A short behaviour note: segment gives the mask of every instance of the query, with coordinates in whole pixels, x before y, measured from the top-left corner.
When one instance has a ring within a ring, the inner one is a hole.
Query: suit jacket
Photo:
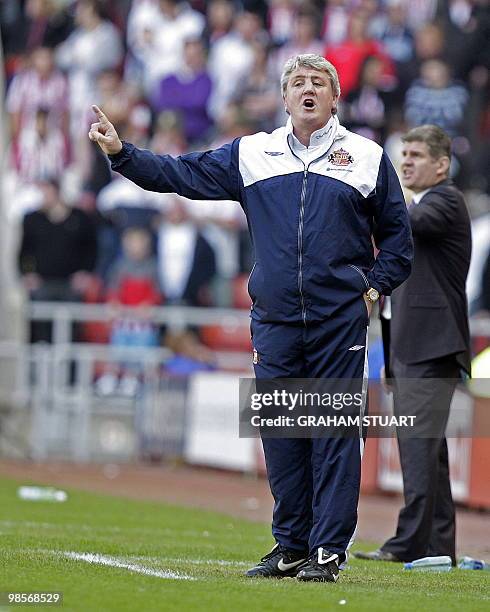
[[[470,343],[466,294],[465,287],[471,256],[471,237],[470,220],[463,196],[448,179],[431,188],[418,203],[408,207],[414,242],[414,259],[412,272],[408,279],[393,292],[390,331],[390,355],[407,364],[414,364],[455,354],[459,366],[470,373]]]

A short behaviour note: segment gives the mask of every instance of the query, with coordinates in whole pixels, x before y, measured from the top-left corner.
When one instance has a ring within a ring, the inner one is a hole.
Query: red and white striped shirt
[[[41,79],[38,73],[32,69],[27,69],[14,76],[7,94],[6,105],[8,113],[20,113],[20,129],[33,124],[37,111],[41,108],[50,111],[48,120],[50,127],[61,127],[63,115],[69,108],[68,90],[67,81],[64,75],[58,71],[53,71],[47,79]]]

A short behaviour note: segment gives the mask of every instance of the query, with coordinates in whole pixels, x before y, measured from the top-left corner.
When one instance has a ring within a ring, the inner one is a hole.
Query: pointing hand
[[[93,105],[92,108],[97,117],[97,122],[91,124],[89,135],[90,140],[97,142],[103,152],[109,155],[113,155],[119,153],[122,148],[122,143],[112,123],[110,123],[105,114],[100,109],[97,105]]]

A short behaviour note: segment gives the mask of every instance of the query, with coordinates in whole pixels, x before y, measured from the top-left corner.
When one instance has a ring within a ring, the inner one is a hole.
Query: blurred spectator
[[[214,149],[227,142],[230,142],[235,139],[253,133],[254,128],[253,123],[240,105],[235,103],[229,103],[217,123],[217,133],[216,137],[211,143],[210,148]]]
[[[206,59],[204,47],[200,39],[194,39],[185,41],[184,49],[183,64],[180,69],[162,80],[158,85],[152,97],[152,108],[157,113],[166,110],[173,110],[178,114],[187,141],[190,145],[203,140],[211,127],[212,123],[207,111],[208,102],[211,94],[212,82],[206,68]]]
[[[382,18],[375,21],[374,26],[371,30],[372,34],[376,38],[382,43],[384,50],[397,66],[402,66],[412,60],[414,52],[414,40],[413,35],[406,22],[406,8],[401,0],[392,0],[386,8],[386,15]]]
[[[31,300],[42,301],[77,301],[81,299],[90,279],[90,273],[94,270],[96,255],[96,242],[95,229],[91,219],[87,214],[80,210],[68,207],[60,196],[59,187],[57,181],[46,181],[39,185],[43,196],[42,207],[36,211],[29,213],[24,217],[19,255],[19,266],[23,284]],[[50,325],[43,323],[35,323],[31,331],[31,341],[50,341],[51,333]]]
[[[122,237],[123,254],[110,270],[108,278],[108,290],[107,301],[118,311],[119,306],[128,306],[134,309],[134,315],[116,316],[111,329],[110,344],[117,347],[150,347],[159,345],[158,329],[150,320],[147,309],[161,303],[161,293],[159,287],[157,262],[152,253],[152,242],[150,233],[143,227],[127,228]],[[108,364],[103,375],[97,380],[96,389],[101,395],[109,395],[117,391],[126,396],[133,396],[138,392],[140,368],[137,362],[126,362],[120,370],[113,364]]]
[[[203,32],[205,23],[203,16],[191,8],[188,3],[181,0],[134,0],[128,19],[127,35],[128,45],[131,53],[128,61],[127,72],[129,78],[142,86],[146,94],[150,94],[160,79],[178,70],[181,66],[184,43],[187,39],[200,37]]]
[[[126,82],[121,77],[119,73],[114,69],[108,69],[100,72],[96,77],[96,97],[94,98],[99,106],[112,113],[114,117],[114,122],[121,129],[125,129],[131,118],[131,111],[137,100],[138,96],[137,92]]]
[[[328,45],[336,45],[341,43],[347,36],[349,17],[349,10],[346,0],[329,0],[326,4],[324,14],[322,32],[323,30],[323,40]]]
[[[68,134],[68,114],[69,108],[68,87],[66,79],[62,73],[55,68],[53,51],[45,47],[38,47],[32,51],[29,62],[24,70],[17,73],[12,80],[8,92],[6,103],[6,107],[9,114],[11,133],[15,141],[23,130],[33,129],[35,124],[37,111],[41,108],[48,111],[48,127],[61,128]]]
[[[190,330],[176,332],[170,331],[165,335],[164,342],[165,346],[171,350],[174,355],[165,364],[165,371],[170,374],[176,376],[187,376],[197,371],[216,369],[214,352],[201,343],[196,334]]]
[[[125,139],[130,142],[138,143],[137,147],[144,147],[148,145],[151,129],[152,116],[151,115],[151,109],[145,100],[138,100],[129,113],[124,131]]]
[[[239,5],[246,11],[256,14],[260,19],[262,26],[266,26],[268,12],[269,8],[269,4],[270,0],[240,0]]]
[[[407,24],[411,31],[417,31],[428,23],[432,22],[436,18],[438,9],[439,0],[402,0],[405,7],[407,18]]]
[[[250,72],[238,86],[233,100],[241,106],[248,117],[255,125],[254,130],[270,132],[276,127],[275,119],[278,109],[282,107],[277,85],[275,78],[270,72],[268,60],[268,46],[257,40],[253,44],[254,59]]]
[[[415,44],[416,56],[419,62],[422,62],[428,59],[439,59],[444,56],[445,48],[445,43],[444,32],[440,25],[430,22],[423,25],[415,34]]]
[[[365,60],[360,73],[359,86],[349,93],[342,108],[342,121],[347,128],[366,137],[374,140],[380,144],[384,143],[385,129],[389,106],[389,94],[382,89],[382,77],[383,65],[381,60],[375,56],[368,56]]]
[[[468,100],[468,91],[464,85],[453,81],[450,77],[449,66],[441,60],[432,59],[424,62],[420,70],[420,78],[413,83],[407,92],[405,102],[405,117],[409,128],[425,124],[434,124],[442,128],[452,137],[460,134],[463,127],[463,121]]]
[[[292,56],[297,54],[312,53],[322,55],[323,51],[323,44],[319,38],[319,16],[316,10],[310,6],[305,6],[298,11],[294,22],[292,38],[276,52],[274,59],[274,70],[276,79],[279,79],[286,61]]]
[[[128,228],[136,226],[143,227],[152,227],[169,196],[146,191],[119,175],[113,174],[112,181],[99,192],[96,202],[97,210],[106,222],[98,227],[98,233],[99,249],[97,261],[97,272],[102,278],[106,279],[109,270],[119,254],[120,250],[120,237]]]
[[[229,33],[232,28],[234,13],[234,6],[230,0],[212,0],[206,3],[206,11],[207,23],[204,35],[205,39],[211,47],[219,38],[220,38]]]
[[[192,220],[199,227],[202,234],[210,244],[215,254],[217,275],[213,280],[213,301],[217,306],[228,307],[232,305],[232,282],[240,271],[239,232],[246,229],[246,218],[241,207],[234,201],[198,201],[186,200],[186,208]]]
[[[126,229],[122,236],[122,255],[114,264],[109,272],[107,284],[108,288],[107,300],[115,305],[130,306],[152,306],[161,302],[161,294],[159,286],[157,260],[153,254],[151,234],[146,227],[133,226]]]
[[[327,45],[324,54],[327,60],[333,63],[337,70],[339,75],[342,96],[345,98],[356,86],[359,81],[359,76],[363,63],[368,56],[377,56],[383,63],[383,69],[382,73],[386,88],[394,86],[394,69],[390,59],[384,52],[380,43],[367,35],[368,20],[364,12],[350,14],[348,37],[345,41],[336,45]]]
[[[176,114],[170,111],[164,111],[158,116],[155,127],[154,134],[150,142],[149,148],[156,153],[165,154],[169,154],[175,156],[179,155],[187,151],[187,144],[183,129]]]
[[[404,63],[403,68],[398,73],[400,93],[405,94],[408,88],[419,75],[421,64],[427,60],[436,59],[443,59],[445,55],[445,43],[444,32],[441,26],[435,23],[427,23],[415,33],[414,41],[415,45],[415,54],[410,62]]]
[[[275,45],[280,46],[292,38],[296,14],[295,0],[271,0],[269,4],[268,17],[268,29],[270,33],[272,41]]]
[[[228,104],[233,97],[239,83],[244,79],[251,69],[253,62],[253,41],[260,37],[264,34],[259,17],[255,14],[247,12],[242,12],[235,17],[233,28],[228,34],[219,38],[211,48],[208,65],[213,84],[212,94],[209,109],[212,117],[216,121],[225,111]]]
[[[84,134],[90,123],[90,105],[96,97],[95,81],[98,74],[105,70],[117,68],[122,60],[122,47],[120,34],[112,23],[104,18],[103,5],[102,0],[78,0],[76,7],[75,19],[76,29],[57,49],[57,60],[60,67],[68,73],[70,89],[71,107],[71,124],[73,138]]]
[[[179,304],[192,306],[209,305],[210,300],[208,288],[216,272],[215,255],[210,245],[191,221],[183,200],[177,196],[172,196],[172,202],[158,230],[158,265],[160,282],[167,304]]]
[[[20,58],[25,54],[40,46],[53,48],[66,39],[72,28],[72,21],[64,5],[53,0],[26,0],[16,17],[5,23],[0,19],[2,23],[2,34],[5,54],[7,59],[7,75],[16,69]]]
[[[49,127],[49,111],[41,107],[36,114],[35,124],[33,128],[23,130],[20,134],[17,145],[14,147],[15,163],[19,178],[26,183],[33,183],[51,178],[59,180],[68,164],[68,157],[67,142],[60,127],[54,126]]]
[[[457,78],[468,79],[478,87],[488,87],[490,64],[490,6],[486,0],[476,0],[470,8],[470,15],[467,14],[467,4],[462,9],[462,14],[456,25],[454,16],[452,26],[447,29],[447,38],[452,42],[456,40],[456,44],[449,44],[449,58],[454,66],[454,73]],[[462,2],[453,2],[450,7],[455,9]]]

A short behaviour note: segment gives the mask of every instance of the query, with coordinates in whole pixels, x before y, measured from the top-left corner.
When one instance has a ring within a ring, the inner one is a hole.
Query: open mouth
[[[303,107],[307,109],[311,109],[315,108],[315,103],[313,99],[308,98],[303,100]]]

